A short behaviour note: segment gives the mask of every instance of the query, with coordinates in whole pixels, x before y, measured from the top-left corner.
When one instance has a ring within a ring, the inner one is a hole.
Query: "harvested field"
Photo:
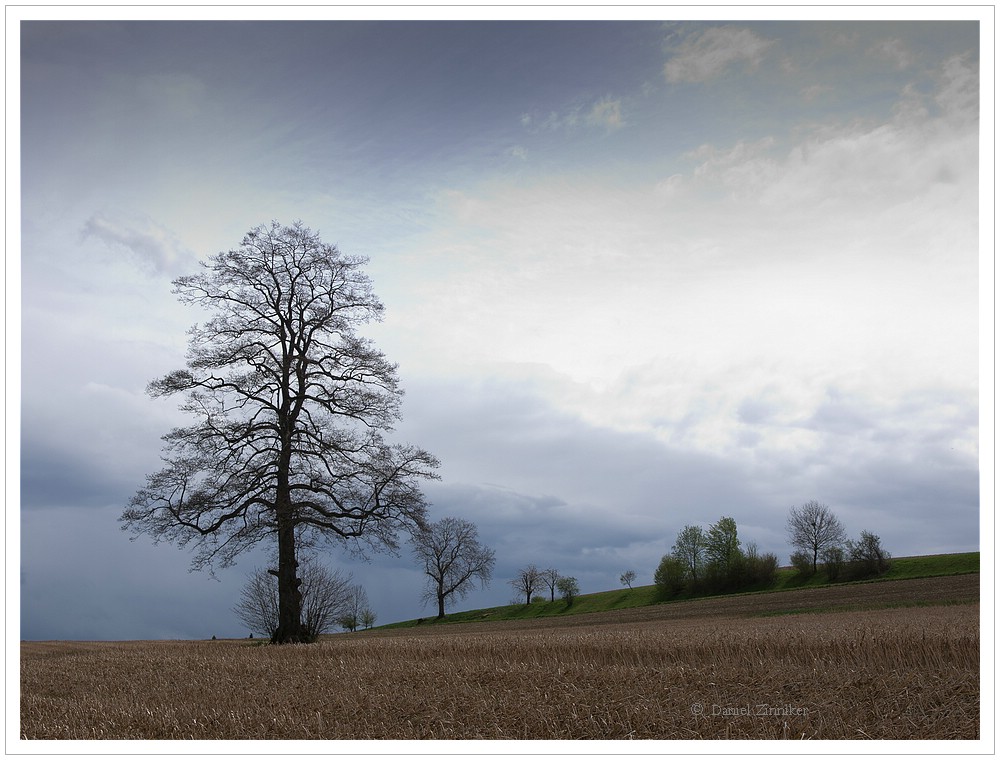
[[[765,596],[786,597],[786,610],[803,606],[794,592],[682,603],[603,614],[599,623],[576,616],[558,620],[443,626],[338,635],[312,646],[271,647],[244,641],[186,642],[45,642],[21,644],[21,736],[29,739],[979,739],[979,605],[975,603],[748,617],[748,613],[777,612],[759,603]],[[913,599],[919,588],[889,590],[900,582],[854,586],[853,604],[868,590],[887,604]],[[978,578],[962,577],[949,598],[978,596]],[[927,585],[928,603],[942,587]],[[814,608],[830,608],[829,596]]]

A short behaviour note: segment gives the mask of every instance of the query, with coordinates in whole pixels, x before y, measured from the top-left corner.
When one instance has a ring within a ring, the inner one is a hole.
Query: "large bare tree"
[[[810,501],[800,506],[791,508],[787,521],[787,527],[790,543],[795,547],[811,555],[813,573],[816,572],[819,555],[826,550],[843,545],[846,539],[846,532],[839,520],[833,513],[829,507],[816,501]]]
[[[199,273],[173,281],[180,302],[209,309],[212,318],[191,329],[187,366],[149,384],[152,396],[183,395],[182,409],[197,418],[194,424],[165,434],[165,467],[147,479],[122,515],[123,528],[194,548],[193,568],[231,564],[238,554],[266,539],[276,541],[279,621],[271,640],[282,643],[309,639],[301,620],[302,596],[297,569],[296,546],[324,540],[351,541],[356,550],[366,547],[398,549],[398,530],[415,530],[424,523],[426,508],[418,481],[436,475],[437,459],[418,447],[388,444],[383,437],[398,418],[401,395],[396,367],[356,330],[384,313],[363,269],[367,259],[345,255],[300,223],[285,228],[276,222],[248,231],[239,248],[211,256]]]
[[[495,561],[494,551],[480,543],[476,526],[470,522],[459,518],[447,517],[437,522],[429,524],[422,530],[415,533],[412,540],[414,557],[420,562],[428,579],[424,600],[434,600],[437,605],[439,619],[444,617],[446,604],[469,593],[477,581],[484,587],[490,582]]]

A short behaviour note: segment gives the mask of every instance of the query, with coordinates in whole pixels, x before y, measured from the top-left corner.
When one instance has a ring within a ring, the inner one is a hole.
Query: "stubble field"
[[[21,738],[35,739],[979,739],[980,719],[978,575],[851,586],[847,597],[852,605],[882,607],[843,611],[841,597],[805,591],[686,602],[591,616],[503,623],[450,625],[335,635],[315,645],[276,647],[243,640],[192,642],[26,642],[21,645]]]

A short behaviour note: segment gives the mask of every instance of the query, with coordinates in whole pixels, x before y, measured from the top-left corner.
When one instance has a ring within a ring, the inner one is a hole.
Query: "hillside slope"
[[[385,628],[360,631],[353,635],[383,635],[443,632],[454,632],[457,627],[470,633],[483,630],[576,626],[615,625],[696,618],[723,618],[765,616],[811,612],[840,611],[916,606],[978,603],[980,599],[980,580],[978,572],[960,575],[849,584],[701,598],[613,610],[515,620],[486,620],[489,613],[484,611],[482,621],[447,621],[402,628]]]

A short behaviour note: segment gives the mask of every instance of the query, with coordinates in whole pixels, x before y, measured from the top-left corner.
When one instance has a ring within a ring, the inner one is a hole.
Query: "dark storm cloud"
[[[631,433],[593,426],[552,407],[527,386],[495,378],[480,385],[412,385],[407,400],[409,415],[404,432],[423,442],[445,461],[443,483],[431,486],[435,512],[456,514],[479,523],[483,532],[522,562],[554,554],[568,563],[601,547],[612,562],[657,544],[666,552],[682,526],[691,523],[707,525],[724,515],[736,518],[744,542],[786,558],[788,551],[785,524],[788,508],[812,499],[823,501],[839,512],[851,533],[878,529],[898,553],[913,554],[944,546],[963,551],[978,544],[978,470],[969,455],[949,449],[949,441],[966,441],[976,422],[975,401],[956,394],[939,394],[937,406],[905,399],[891,408],[841,392],[802,421],[787,426],[813,435],[812,443],[779,450],[711,453],[676,449],[647,433]],[[945,508],[956,516],[948,531],[919,529],[921,519],[937,525]],[[771,417],[766,407],[751,409],[744,404],[741,417],[765,422]],[[919,410],[927,418],[915,434],[910,423]]]
[[[155,546],[146,538],[130,541],[118,523],[121,507],[114,506],[83,511],[74,507],[53,507],[22,512],[21,529],[21,636],[26,639],[209,638],[213,635],[240,635],[243,629],[232,613],[243,575],[237,568],[215,580],[209,574],[187,572],[189,554],[170,545]]]
[[[109,474],[100,455],[89,454],[74,441],[63,441],[61,445],[42,438],[36,438],[26,431],[22,436],[20,470],[21,507],[32,508],[70,505],[85,508],[102,507],[111,502],[124,503],[129,494],[129,488],[135,487],[122,473]]]

